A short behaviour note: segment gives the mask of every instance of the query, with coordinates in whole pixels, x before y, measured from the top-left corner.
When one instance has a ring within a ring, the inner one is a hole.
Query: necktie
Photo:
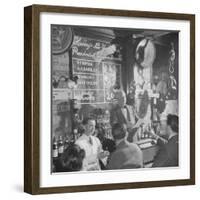
[[[91,136],[89,136],[89,142],[92,146],[93,144],[93,142]]]
[[[127,115],[127,119],[126,119],[129,123],[131,121],[130,116],[129,110],[128,110],[127,106],[124,106],[124,107],[126,110]]]

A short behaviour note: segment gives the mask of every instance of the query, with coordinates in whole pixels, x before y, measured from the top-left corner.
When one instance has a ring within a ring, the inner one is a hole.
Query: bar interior
[[[52,173],[78,171],[87,171],[144,168],[178,166],[178,144],[173,148],[172,157],[176,157],[173,164],[168,152],[165,147],[165,153],[156,162],[155,160],[162,148],[170,143],[166,133],[168,130],[177,132],[176,127],[172,122],[176,121],[178,113],[178,31],[162,30],[154,30],[115,28],[70,26],[64,25],[51,25],[51,81],[52,85],[51,90],[51,132],[52,156],[51,161]],[[163,142],[161,146],[159,143],[159,138]]]

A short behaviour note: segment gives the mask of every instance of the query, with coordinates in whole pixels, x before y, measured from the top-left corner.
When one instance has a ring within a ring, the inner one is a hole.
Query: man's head
[[[112,130],[112,134],[115,141],[118,140],[120,140],[126,137],[127,133],[126,125],[125,124],[121,124],[117,123],[113,125]]]
[[[93,135],[93,134],[95,130],[96,123],[94,119],[89,117],[87,118],[85,118],[82,123],[84,127],[84,134],[89,135],[87,136]]]
[[[118,90],[120,91],[115,92],[115,99],[117,99],[117,102],[118,104],[121,108],[124,107],[125,103],[126,105],[126,95],[124,91],[122,90]]]
[[[177,115],[168,114],[170,115],[167,116],[167,132],[168,136],[169,136],[175,133],[178,134],[179,126],[179,120]]]
[[[80,171],[82,168],[83,160],[85,156],[85,151],[78,146],[79,145],[74,144],[70,144],[70,146],[64,151],[59,160],[61,165],[61,169],[58,169],[58,171],[67,172],[76,171]]]

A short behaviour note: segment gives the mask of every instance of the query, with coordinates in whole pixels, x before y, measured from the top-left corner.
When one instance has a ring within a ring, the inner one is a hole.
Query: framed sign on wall
[[[91,191],[184,185],[191,185],[195,183],[195,16],[190,14],[151,12],[89,8],[70,7],[43,5],[33,5],[24,8],[24,95],[24,191],[31,194]]]

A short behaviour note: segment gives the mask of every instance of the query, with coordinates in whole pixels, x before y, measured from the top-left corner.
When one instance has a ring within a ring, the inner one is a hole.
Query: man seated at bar
[[[136,116],[135,116],[133,107],[129,105],[126,105],[126,95],[124,91],[122,90],[120,90],[115,93],[115,99],[117,100],[117,104],[111,112],[111,117],[110,122],[111,120],[111,125],[116,124],[114,123],[126,124],[128,131],[129,135],[128,133],[127,140],[130,142],[134,142],[134,137],[136,137],[135,132],[136,134],[137,129],[136,120]]]
[[[114,125],[112,129],[112,134],[114,139],[116,143],[116,150],[112,153],[108,159],[107,169],[111,170],[116,169],[128,169],[139,168],[143,167],[143,157],[142,152],[138,146],[134,143],[129,143],[126,139],[126,135],[128,134],[126,128],[126,126],[127,125],[118,123]]]
[[[154,163],[153,163],[152,167],[167,167],[178,166],[178,123],[179,120],[177,115],[168,114],[167,116],[166,127],[166,132],[167,140],[159,136],[154,133],[151,133],[152,137],[157,140],[157,143],[160,147],[160,149],[154,159]]]
[[[108,152],[103,152],[101,143],[99,139],[95,136],[94,135],[96,123],[94,119],[87,117],[89,118],[85,118],[82,123],[83,123],[84,132],[83,132],[82,136],[81,136],[77,139],[76,144],[85,151],[85,158],[83,161],[83,170],[89,171],[96,170],[101,170],[99,160],[100,159],[108,155],[105,154]]]

